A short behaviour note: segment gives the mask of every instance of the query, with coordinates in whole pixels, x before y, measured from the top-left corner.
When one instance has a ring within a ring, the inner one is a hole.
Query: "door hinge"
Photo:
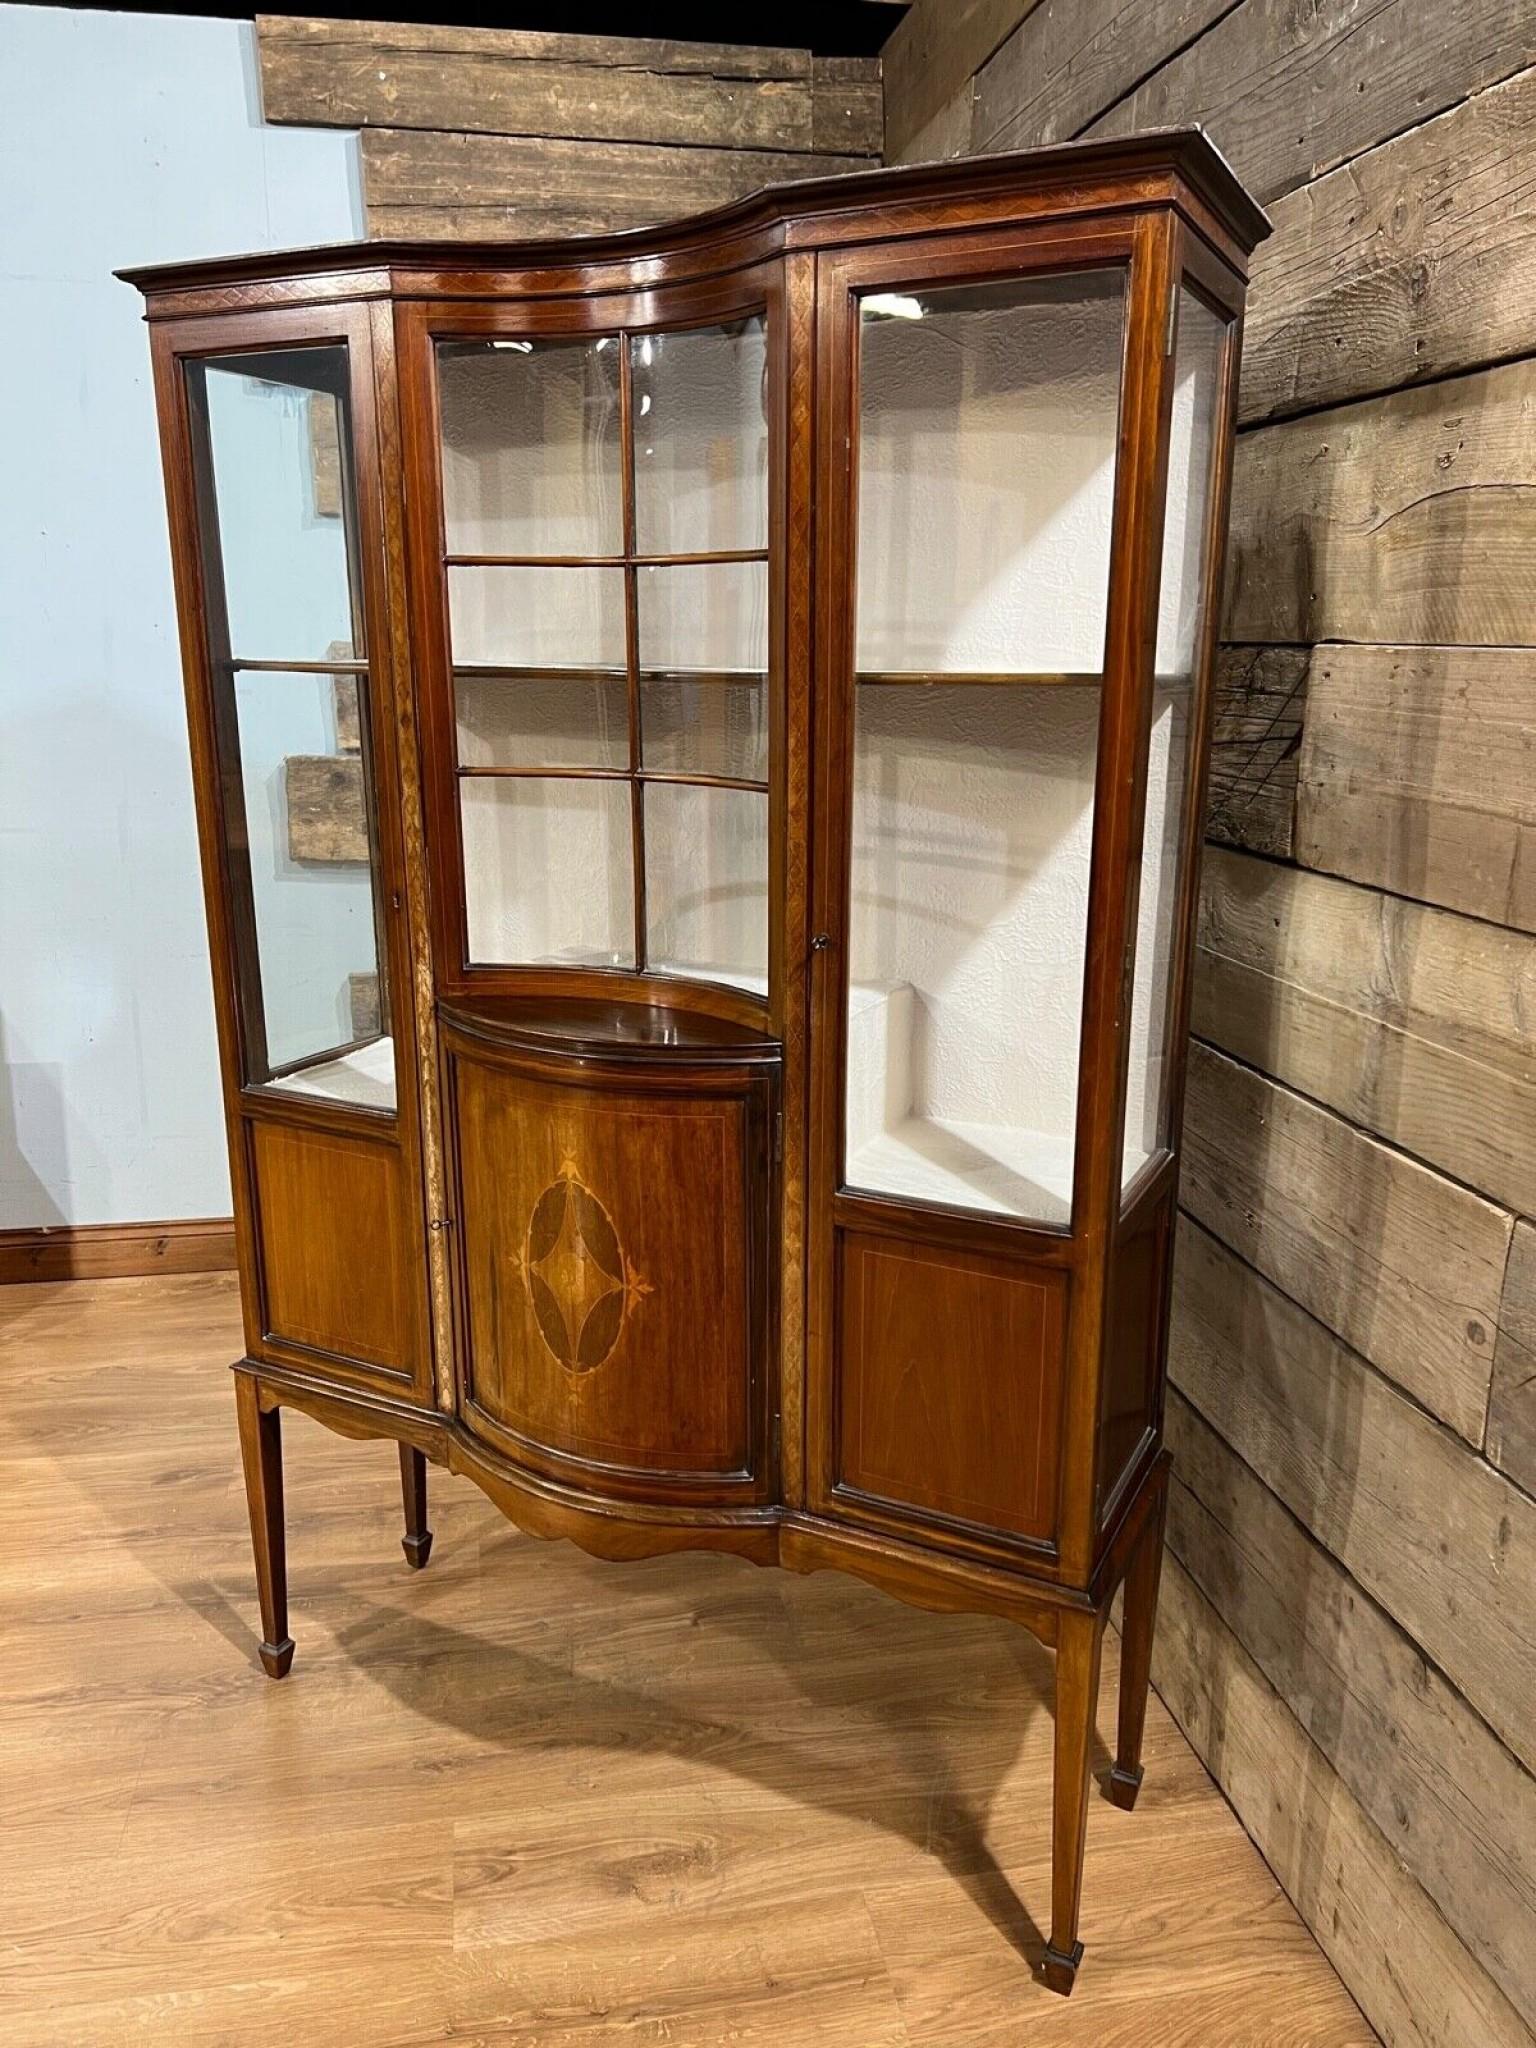
[[[1169,300],[1164,342],[1164,357],[1171,357],[1174,352],[1179,301],[1178,293],[1171,290]]]
[[[784,1117],[782,1110],[775,1113],[773,1141],[773,1158],[776,1163],[781,1162],[783,1155]]]

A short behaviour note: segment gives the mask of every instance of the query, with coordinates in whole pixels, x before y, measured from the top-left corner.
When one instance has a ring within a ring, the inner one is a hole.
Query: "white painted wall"
[[[60,1221],[100,1222],[225,1213],[229,1202],[171,582],[146,342],[137,296],[110,276],[119,265],[354,237],[361,229],[352,137],[260,125],[250,24],[0,5],[0,401],[4,475],[0,524],[0,1228]]]

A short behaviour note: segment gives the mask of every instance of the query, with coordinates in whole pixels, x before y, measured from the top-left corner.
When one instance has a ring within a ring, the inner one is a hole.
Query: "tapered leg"
[[[1099,1615],[1071,1612],[1060,1617],[1056,1661],[1056,1701],[1053,1811],[1051,1935],[1043,1957],[1041,1975],[1049,1988],[1065,1996],[1071,1992],[1083,1948],[1077,1937],[1085,1840],[1089,1771],[1099,1680],[1102,1625]]]
[[[278,1410],[261,1411],[256,1382],[248,1373],[235,1374],[237,1411],[263,1633],[258,1655],[267,1674],[276,1680],[287,1675],[295,1646],[288,1632],[281,1436]]]
[[[424,1454],[410,1445],[402,1442],[399,1447],[405,1526],[402,1547],[408,1563],[415,1569],[421,1569],[427,1564],[432,1544],[432,1534],[427,1525],[427,1494],[426,1461]]]
[[[1105,1788],[1110,1801],[1126,1811],[1134,1806],[1143,1778],[1141,1758],[1162,1558],[1167,1489],[1166,1473],[1159,1482],[1157,1498],[1126,1573],[1124,1590],[1117,1754]]]

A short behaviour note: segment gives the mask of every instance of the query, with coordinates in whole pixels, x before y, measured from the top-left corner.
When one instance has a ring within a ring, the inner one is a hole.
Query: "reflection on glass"
[[[634,411],[637,542],[640,553],[732,552],[767,547],[767,454],[765,321],[761,314],[725,326],[630,338]]]
[[[192,390],[203,392],[231,653],[239,660],[309,661],[356,651],[342,499],[350,486],[341,472],[347,367],[345,347],[329,346],[214,359],[191,368]]]
[[[637,573],[640,669],[646,670],[763,674],[767,660],[767,563],[756,561],[641,568]]]
[[[641,684],[642,762],[648,770],[762,781],[767,775],[767,739],[762,684],[713,679],[696,683],[674,677],[646,677]]]
[[[651,969],[763,991],[767,988],[767,794],[684,783],[649,783],[644,791],[647,874],[648,956]]]
[[[628,767],[629,727],[626,679],[621,675],[597,679],[575,677],[529,678],[460,674],[455,681],[459,762],[465,767]]]
[[[622,550],[619,411],[619,339],[607,335],[593,340],[504,339],[439,344],[438,361],[445,529],[450,554],[530,555],[617,554]]]
[[[470,960],[609,967],[634,965],[634,911],[632,882],[630,785],[627,780],[469,777],[459,783]]]
[[[862,672],[1098,674],[1103,664],[1124,320],[1123,273],[1106,272],[868,296],[861,301],[857,667]]]
[[[522,566],[453,566],[448,571],[451,642],[455,665],[489,665],[547,670],[574,667],[623,667],[625,661],[624,570],[607,568]]]
[[[845,1112],[845,1179],[853,1188],[1060,1225],[1070,1214],[1100,691],[1083,685],[944,685],[859,686],[856,699]]]
[[[1157,641],[1157,650],[1132,997],[1123,1176],[1125,1184],[1168,1141],[1167,1120],[1170,1075],[1174,1065],[1170,982],[1175,920],[1185,848],[1183,827],[1194,734],[1195,668],[1208,596],[1207,532],[1226,329],[1223,319],[1186,288],[1180,294]]]
[[[381,1107],[394,1106],[393,1046],[380,1036],[383,1021],[364,761],[359,750],[345,748],[346,713],[332,676],[264,672],[237,674],[233,687],[246,841],[268,1073],[336,1051],[342,1056],[304,1067],[278,1085]]]

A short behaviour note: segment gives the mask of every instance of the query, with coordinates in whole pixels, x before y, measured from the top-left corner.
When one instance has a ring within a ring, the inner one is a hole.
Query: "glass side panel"
[[[685,783],[648,783],[644,790],[649,964],[654,971],[731,984],[759,992],[767,991],[767,912],[768,826],[766,793]]]
[[[762,675],[767,663],[767,562],[752,561],[641,568],[637,571],[640,670],[681,671]]]
[[[459,762],[465,767],[608,767],[624,770],[629,764],[629,721],[627,680],[624,676],[532,678],[459,673],[455,680]]]
[[[263,672],[237,674],[234,690],[256,950],[264,1001],[267,1061],[273,1071],[380,1032],[374,892],[361,755],[340,747],[336,684],[328,675]],[[294,1078],[307,1089],[313,1086],[311,1069]],[[384,1063],[392,1101],[392,1059]]]
[[[860,378],[857,665],[860,672],[1098,674],[1103,666],[1124,322],[1124,275],[1119,271],[868,295],[860,301]]]
[[[445,531],[450,555],[617,555],[623,549],[620,471],[619,338],[605,335],[591,340],[502,339],[439,344],[438,363]]]
[[[741,682],[719,679],[692,681],[685,678],[648,676],[641,683],[642,762],[651,771],[724,777],[736,780],[765,781],[767,774],[767,737],[762,686],[758,681]]]
[[[1142,1165],[1168,1143],[1170,1080],[1179,1053],[1171,1039],[1175,921],[1187,848],[1183,829],[1195,731],[1196,667],[1208,599],[1207,539],[1226,329],[1225,321],[1187,288],[1180,293],[1157,640],[1157,648],[1132,995],[1123,1175],[1127,1185]]]
[[[743,551],[767,547],[767,449],[765,320],[761,314],[724,326],[630,339],[634,412],[637,546],[641,554]]]
[[[394,1108],[395,1081],[387,983],[381,954],[367,673],[305,665],[359,660],[361,645],[346,348],[331,344],[185,362],[202,533],[215,742],[221,763],[229,902],[245,1081],[378,1109]]]
[[[624,570],[616,568],[520,566],[452,566],[448,572],[450,627],[453,658],[457,666],[486,665],[544,670],[579,667],[623,667],[625,662]]]
[[[239,660],[310,661],[358,654],[344,502],[351,489],[342,464],[347,363],[345,347],[329,346],[216,359],[190,367],[195,395],[202,395],[216,512],[229,653]]]
[[[627,779],[520,777],[468,777],[460,781],[469,956],[474,963],[514,962],[607,967],[634,965],[634,912],[631,845],[631,786]]]
[[[1089,684],[860,685],[856,697],[845,1110],[845,1179],[849,1187],[1060,1225],[1070,1216],[1100,690]]]

